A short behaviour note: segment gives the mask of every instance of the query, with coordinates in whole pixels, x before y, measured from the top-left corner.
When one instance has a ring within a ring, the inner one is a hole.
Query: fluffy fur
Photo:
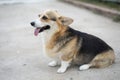
[[[57,72],[60,73],[64,73],[70,65],[71,64],[76,64],[80,66],[79,69],[81,70],[85,70],[91,68],[89,67],[94,67],[99,68],[106,67],[110,65],[114,62],[115,58],[114,52],[112,48],[109,45],[99,38],[95,36],[82,32],[75,30],[69,27],[69,26],[73,21],[71,18],[60,15],[57,11],[53,10],[48,10],[39,15],[39,21],[40,21],[39,23],[34,21],[30,24],[33,26],[42,29],[42,28],[47,30],[41,30],[45,32],[46,37],[45,41],[46,47],[46,52],[49,57],[53,58],[53,61],[47,65],[51,66],[55,66],[58,65],[58,61],[60,61],[61,66],[58,70]],[[46,26],[49,26],[49,28],[47,27],[46,29]],[[33,24],[34,22],[34,26]],[[41,25],[42,23],[42,27]]]

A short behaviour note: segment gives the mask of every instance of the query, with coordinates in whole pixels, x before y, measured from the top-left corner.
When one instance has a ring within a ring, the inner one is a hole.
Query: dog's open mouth
[[[36,37],[39,33],[44,31],[45,30],[50,29],[50,26],[48,25],[45,26],[36,28],[34,32],[34,34]]]

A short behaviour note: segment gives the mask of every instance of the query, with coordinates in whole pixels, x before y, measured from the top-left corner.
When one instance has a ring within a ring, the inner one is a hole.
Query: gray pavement
[[[42,0],[38,3],[14,3],[0,5],[0,80],[120,80],[120,36],[120,24],[114,22],[110,19],[93,13],[84,9],[75,7],[71,5],[56,1],[56,0]],[[72,28],[92,34],[97,36],[101,38],[105,41],[110,45],[112,46],[115,51],[116,57],[116,61],[113,65],[106,68],[100,69],[91,69],[84,71],[80,71],[77,69],[79,68],[74,66],[69,68],[66,73],[62,74],[57,74],[56,70],[60,67],[48,67],[48,62],[51,61],[43,52],[41,34],[37,37],[36,38],[33,34],[34,28],[31,27],[29,23],[33,20],[37,18],[37,14],[44,10],[50,8],[57,9],[60,13],[66,16],[68,16],[74,19],[74,23],[71,26]]]
[[[89,10],[94,12],[97,13],[98,13],[105,16],[113,19],[114,17],[119,16],[120,16],[120,11],[115,10],[111,8],[112,9],[108,8],[104,7],[105,6],[101,7],[103,6],[98,6],[93,4],[87,3],[77,0],[60,0],[70,4],[80,7],[82,7]]]

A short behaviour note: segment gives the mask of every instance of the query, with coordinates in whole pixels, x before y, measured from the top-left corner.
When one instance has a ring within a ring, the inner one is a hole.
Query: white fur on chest
[[[58,28],[56,27],[58,26],[51,26],[50,30],[48,30],[44,31],[41,35],[43,36],[41,36],[42,38],[42,42],[44,55],[45,54],[49,55],[47,56],[54,58],[52,57],[57,57],[57,59],[60,55],[59,54],[61,53],[54,53],[56,52],[56,48],[57,44],[53,49],[49,50],[46,51],[46,49],[45,45],[47,45],[50,40],[55,33]],[[50,43],[49,42],[49,44],[50,44]]]

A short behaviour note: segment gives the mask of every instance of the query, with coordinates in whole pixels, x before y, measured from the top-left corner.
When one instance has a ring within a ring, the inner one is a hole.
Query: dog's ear
[[[59,17],[60,22],[61,20],[62,25],[66,26],[70,25],[73,21],[73,19],[68,17],[60,16],[62,17]]]

